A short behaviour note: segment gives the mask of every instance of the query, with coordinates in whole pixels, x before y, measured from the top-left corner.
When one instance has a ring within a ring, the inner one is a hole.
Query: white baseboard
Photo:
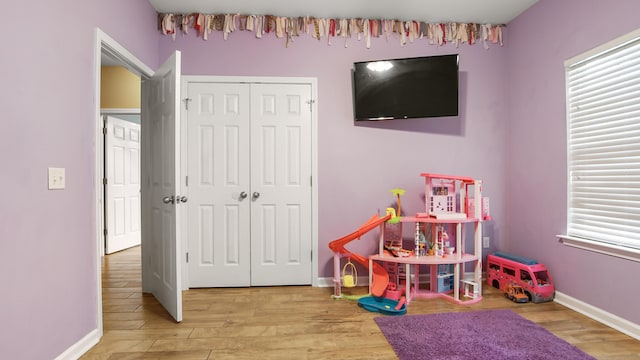
[[[317,287],[333,287],[333,277],[325,277],[321,278],[318,278],[318,282]],[[357,276],[357,282],[358,286],[368,286],[369,279],[367,274],[366,276]],[[420,274],[419,279],[421,284],[428,284],[430,281],[430,276],[427,272],[427,274]],[[474,273],[472,272],[465,272],[462,279],[473,279]],[[483,281],[485,279],[483,273]],[[413,280],[413,274],[412,277]]]
[[[557,291],[554,301],[586,316],[603,324],[619,331],[640,341],[640,325],[634,323],[596,307]]]
[[[317,287],[332,287],[334,286],[333,277],[321,277],[323,278],[318,278],[318,282]],[[357,286],[368,286],[369,279],[367,274],[367,276],[358,276],[357,279]]]
[[[320,277],[322,278],[318,278],[317,286],[320,287],[333,287],[333,278],[331,277]],[[359,284],[362,277],[358,277],[358,282]],[[366,281],[367,281],[368,284],[368,278]]]
[[[102,335],[100,330],[95,329],[84,337],[76,343],[74,344],[56,358],[55,360],[75,360],[80,358],[84,354],[88,351],[99,342]]]
[[[334,286],[333,277],[324,277],[318,279],[318,287],[332,287]],[[367,276],[358,276],[357,279],[357,286],[368,286],[369,279],[367,274]],[[426,275],[420,275],[421,283],[428,283],[430,278],[429,278],[428,274]]]

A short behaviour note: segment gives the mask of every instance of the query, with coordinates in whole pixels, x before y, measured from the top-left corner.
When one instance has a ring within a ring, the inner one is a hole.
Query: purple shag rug
[[[554,335],[542,327],[510,310],[483,310],[476,311],[401,316],[395,317],[376,317],[375,321],[398,356],[400,360],[427,359],[472,359],[476,360],[517,359],[554,360],[595,359],[583,351]]]

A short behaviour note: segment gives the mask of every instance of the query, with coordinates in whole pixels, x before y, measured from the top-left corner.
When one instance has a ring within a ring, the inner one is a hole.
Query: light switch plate
[[[48,167],[48,189],[51,190],[61,189],[65,189],[65,168],[56,168]]]

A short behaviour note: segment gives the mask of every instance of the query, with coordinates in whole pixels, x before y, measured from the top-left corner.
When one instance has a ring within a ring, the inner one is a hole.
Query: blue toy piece
[[[379,312],[386,315],[403,315],[407,312],[405,298],[403,297],[398,301],[382,297],[366,296],[368,297],[363,297],[358,300],[358,305],[368,311],[375,312]]]
[[[500,252],[495,252],[493,255],[501,257],[505,259],[511,260],[514,261],[527,265],[534,265],[538,264],[538,261],[527,257]]]

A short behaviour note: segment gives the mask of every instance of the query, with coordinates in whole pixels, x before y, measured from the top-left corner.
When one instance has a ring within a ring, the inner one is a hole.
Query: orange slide
[[[390,219],[391,215],[380,217],[376,214],[369,219],[365,224],[352,233],[329,243],[329,247],[334,253],[338,253],[349,257],[369,270],[369,259],[364,256],[350,252],[343,246],[356,239],[360,239],[361,236],[367,233]],[[387,288],[389,280],[389,276],[385,269],[379,264],[374,262],[371,271],[372,275],[371,294],[382,298]],[[339,273],[334,275],[339,277]]]

